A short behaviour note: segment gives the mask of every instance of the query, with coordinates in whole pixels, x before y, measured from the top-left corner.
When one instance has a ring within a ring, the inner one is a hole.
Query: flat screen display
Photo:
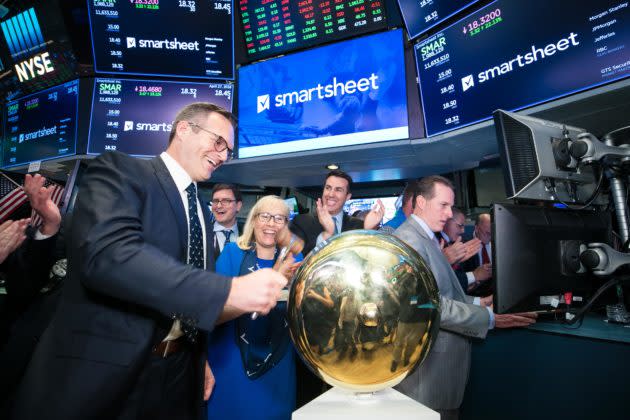
[[[356,212],[361,211],[369,212],[376,203],[379,198],[385,207],[385,211],[382,223],[386,223],[393,218],[396,212],[396,203],[399,197],[378,197],[376,198],[363,198],[346,200],[343,210],[352,217]]]
[[[590,2],[527,0],[498,0],[416,45],[415,50],[427,135],[434,135],[488,119],[495,109],[517,110],[627,77],[630,73],[630,62],[628,50],[630,43],[630,9],[628,1],[608,0]]]
[[[238,135],[239,157],[242,158],[408,138],[408,124],[402,34],[401,29],[354,39],[243,67],[239,71],[239,131]]]
[[[117,150],[131,155],[146,157],[156,156],[166,149],[173,120],[180,109],[193,102],[210,102],[231,111],[233,85],[226,83],[209,83],[173,82],[150,80],[137,80],[97,78],[94,83],[94,90],[88,142],[88,154],[99,154],[109,150]]]
[[[296,49],[300,49],[373,31],[386,28],[385,0],[240,0],[239,5],[240,16],[248,55],[253,60],[272,56]]]
[[[58,86],[7,103],[5,110],[4,138],[2,146],[3,152],[2,167],[8,167],[26,164],[30,162],[51,159],[76,154],[77,120],[79,89],[78,79]]]
[[[5,100],[10,101],[30,93],[58,85],[78,77],[78,63],[74,53],[70,35],[68,32],[57,0],[22,0],[24,1],[3,2],[9,11],[0,22],[0,67],[7,67],[1,70],[0,89]]]
[[[174,76],[196,78],[233,79],[233,21],[231,0],[88,0],[88,4],[94,59],[95,72],[147,75]]]
[[[478,1],[479,0],[397,0],[410,38],[414,38],[420,35],[462,10]]]

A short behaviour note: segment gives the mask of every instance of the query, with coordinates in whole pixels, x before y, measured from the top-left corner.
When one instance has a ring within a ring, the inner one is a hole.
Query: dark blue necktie
[[[223,230],[222,232],[224,235],[225,236],[224,247],[225,249],[225,245],[230,242],[230,239],[232,232],[231,230]]]
[[[197,190],[195,184],[191,183],[186,189],[188,197],[189,233],[189,259],[188,263],[200,269],[204,269],[204,255],[202,233],[202,229],[201,227],[197,209]]]

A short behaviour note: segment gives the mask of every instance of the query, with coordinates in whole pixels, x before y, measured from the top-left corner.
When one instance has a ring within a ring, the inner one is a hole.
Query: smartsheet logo
[[[577,47],[580,43],[578,40],[578,34],[572,32],[566,38],[562,38],[556,42],[549,44],[542,48],[531,45],[530,50],[524,54],[518,54],[510,60],[482,71],[477,74],[477,82],[481,84],[511,72],[517,68],[521,68],[536,62],[541,61],[557,53],[563,52],[572,47]],[[473,74],[461,78],[462,88],[464,92],[475,86],[475,80]]]
[[[123,131],[140,131],[163,132],[170,132],[172,127],[172,123],[148,123],[144,122],[124,121]]]
[[[21,143],[25,141],[37,139],[43,137],[50,135],[57,134],[57,125],[49,128],[44,127],[38,130],[28,133],[24,134],[20,134],[18,142]]]
[[[265,110],[269,110],[270,108],[270,95],[268,94],[264,94],[266,95],[261,95],[257,97],[257,113],[259,113]]]
[[[126,40],[128,49],[136,48],[153,49],[179,50],[182,51],[199,51],[199,41],[190,42],[180,41],[176,36],[173,40],[167,39],[159,40],[137,39],[134,37],[127,37]]]
[[[357,92],[365,92],[371,89],[375,90],[379,88],[377,81],[378,77],[374,72],[369,77],[361,78],[357,80],[348,80],[344,82],[338,81],[336,77],[333,77],[332,83],[325,85],[318,83],[316,87],[274,95],[274,107],[282,107],[288,105],[309,102],[314,99],[320,100],[348,94],[353,94]],[[270,95],[266,94],[257,97],[257,113],[270,109]]]

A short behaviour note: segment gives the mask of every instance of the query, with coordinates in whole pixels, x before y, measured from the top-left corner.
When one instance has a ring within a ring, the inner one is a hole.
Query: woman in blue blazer
[[[290,341],[286,319],[286,302],[278,302],[277,306],[266,316],[260,316],[253,320],[249,313],[232,320],[228,309],[218,322],[227,321],[215,328],[209,340],[208,361],[217,382],[208,403],[208,419],[289,419],[295,407],[295,352]],[[217,262],[216,271],[227,276],[237,276],[268,267],[273,267],[279,251],[277,244],[279,236],[287,233],[289,209],[283,200],[275,196],[265,196],[258,201],[251,210],[243,229],[243,233],[235,243],[227,243]],[[292,275],[299,263],[290,264],[288,276]],[[302,254],[288,257],[301,262]]]

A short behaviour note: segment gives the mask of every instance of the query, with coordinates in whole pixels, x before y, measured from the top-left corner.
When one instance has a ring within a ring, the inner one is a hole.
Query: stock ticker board
[[[269,57],[289,51],[300,49],[385,28],[387,24],[384,0],[240,0],[238,4],[247,52],[250,59],[254,60]]]

